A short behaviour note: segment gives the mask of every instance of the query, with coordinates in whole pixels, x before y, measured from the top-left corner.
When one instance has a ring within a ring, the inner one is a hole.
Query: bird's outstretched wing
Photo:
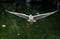
[[[35,15],[34,18],[36,20],[44,18],[53,14],[57,12],[58,10],[55,11],[42,14]]]
[[[5,10],[7,12],[15,15],[23,18],[28,19],[28,15],[22,13],[12,12],[11,11]]]

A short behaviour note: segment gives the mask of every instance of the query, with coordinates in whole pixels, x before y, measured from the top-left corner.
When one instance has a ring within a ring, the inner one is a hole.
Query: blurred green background
[[[21,1],[23,0],[19,1],[17,1],[13,3],[11,2],[12,3],[6,2],[0,2],[0,38],[3,39],[60,39],[60,12],[58,12],[50,16],[40,20],[37,20],[37,22],[30,25],[26,20],[26,19],[21,18],[17,16],[10,14],[6,12],[5,13],[5,9],[12,11],[21,12],[22,12],[29,15],[29,14],[33,14],[34,16],[39,10],[40,14],[41,12],[47,11],[45,10],[43,11],[43,7],[42,9],[34,8],[36,7],[32,8],[34,7],[27,7],[25,3],[27,2],[25,2],[26,0]],[[2,25],[6,25],[6,27],[2,27]]]

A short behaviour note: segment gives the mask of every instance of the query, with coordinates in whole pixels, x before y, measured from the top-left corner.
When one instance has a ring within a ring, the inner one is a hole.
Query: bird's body
[[[33,15],[29,15],[29,19],[26,21],[31,22],[36,22],[36,20],[34,20],[34,16]]]
[[[30,14],[31,15],[27,15],[22,13],[13,12],[6,10],[6,12],[8,12],[12,14],[16,15],[23,18],[27,19],[27,21],[31,23],[36,22],[36,20],[44,18],[57,12],[57,10],[52,12],[41,14],[39,14],[34,16]]]

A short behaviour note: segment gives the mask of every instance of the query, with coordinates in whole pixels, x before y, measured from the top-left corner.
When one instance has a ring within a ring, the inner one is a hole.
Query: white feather
[[[15,15],[23,18],[28,19],[28,15],[22,13],[12,12],[7,10],[5,11]]]
[[[57,12],[57,10],[55,11],[42,14],[39,14],[34,16],[35,20],[41,19],[51,15]]]

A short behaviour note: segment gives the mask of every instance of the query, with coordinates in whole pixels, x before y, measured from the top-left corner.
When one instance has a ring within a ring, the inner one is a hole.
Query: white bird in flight
[[[36,20],[38,20],[44,18],[53,14],[57,12],[57,10],[52,12],[44,13],[42,14],[38,14],[34,16],[30,14],[31,15],[27,15],[22,13],[13,12],[6,10],[6,12],[10,13],[23,18],[27,19],[27,21],[31,23],[36,22]]]

